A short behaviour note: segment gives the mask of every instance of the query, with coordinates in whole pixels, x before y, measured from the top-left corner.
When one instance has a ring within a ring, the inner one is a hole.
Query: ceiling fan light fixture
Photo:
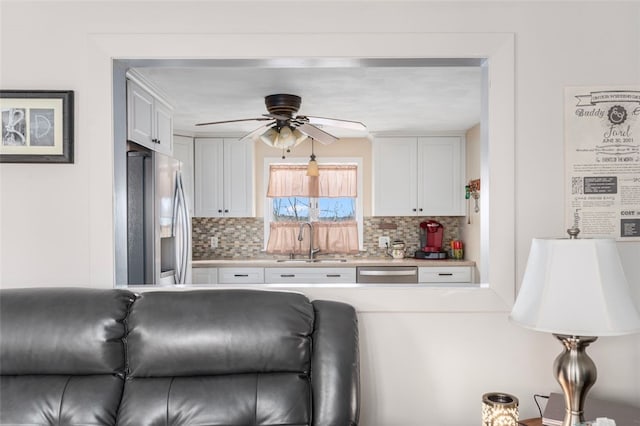
[[[278,137],[278,133],[274,128],[270,128],[259,137],[261,141],[267,145],[273,147],[277,147],[276,142]]]
[[[291,128],[288,126],[283,126],[280,130],[277,139],[274,143],[280,148],[288,148],[293,147],[296,141],[296,138],[293,133]]]
[[[308,136],[304,134],[297,129],[294,129],[293,131],[293,135],[295,138],[295,142],[293,146],[295,147],[297,146],[308,138]]]

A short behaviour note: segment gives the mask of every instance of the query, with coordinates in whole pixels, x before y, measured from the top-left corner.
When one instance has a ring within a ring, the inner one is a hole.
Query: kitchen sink
[[[333,258],[331,259],[280,259],[276,260],[276,262],[281,263],[340,263],[347,262],[347,259],[341,258]]]

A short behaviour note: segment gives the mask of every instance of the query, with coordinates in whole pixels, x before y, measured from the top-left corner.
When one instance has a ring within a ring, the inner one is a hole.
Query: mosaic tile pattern
[[[464,219],[463,217],[366,217],[364,220],[364,246],[365,252],[361,254],[364,257],[377,257],[383,255],[385,250],[378,247],[378,239],[382,236],[389,236],[391,241],[396,240],[401,240],[405,242],[408,256],[420,248],[420,223],[429,220],[434,220],[442,224],[444,228],[443,239],[443,247],[448,248],[452,240],[458,239],[460,234],[459,227],[460,221]]]
[[[198,260],[221,259],[219,258],[237,259],[274,257],[263,252],[264,242],[264,218],[202,218],[194,217],[192,221],[193,248],[193,259]],[[392,240],[403,240],[406,244],[408,254],[417,250],[419,246],[420,223],[429,220],[436,220],[444,226],[443,246],[448,248],[451,240],[460,238],[459,225],[464,218],[458,217],[364,217],[364,251],[354,257],[379,257],[385,255],[385,250],[378,247],[378,237],[387,235]],[[210,249],[210,239],[213,235],[218,237],[218,248]]]

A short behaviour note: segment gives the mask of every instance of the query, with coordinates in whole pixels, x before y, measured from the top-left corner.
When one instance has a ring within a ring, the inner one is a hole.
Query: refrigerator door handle
[[[176,173],[174,194],[173,200],[172,235],[174,237],[175,245],[174,260],[175,258],[175,272],[174,283],[179,285],[181,276],[181,258],[182,246],[183,244],[181,240],[182,234],[178,221],[181,220],[180,207],[180,197],[179,176],[179,172]]]
[[[191,243],[191,231],[189,213],[181,177],[180,176],[180,181],[182,208],[181,210],[183,218],[183,236],[182,259],[182,264],[181,271],[182,269],[181,284],[185,284],[188,276],[189,258]]]
[[[178,170],[176,177],[176,215],[174,225],[179,223],[179,227],[176,231],[177,246],[176,249],[176,284],[185,284],[187,275],[188,259],[190,240],[190,227],[188,213],[188,208],[185,197],[181,173]]]

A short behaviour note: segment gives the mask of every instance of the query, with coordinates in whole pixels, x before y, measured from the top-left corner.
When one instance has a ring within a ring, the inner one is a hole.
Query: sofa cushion
[[[293,293],[252,290],[201,290],[177,292],[168,291],[143,293],[132,307],[128,323],[130,331],[127,340],[129,377],[164,377],[271,372],[285,372],[308,373],[310,369],[311,342],[314,314],[313,307],[304,295]]]
[[[143,378],[127,380],[118,418],[118,426],[177,425],[238,426],[250,425],[263,426],[296,426],[309,425],[311,421],[311,397],[307,376],[294,373],[273,373],[261,374],[253,373],[249,374],[191,377],[161,378]]]
[[[125,365],[124,345],[122,340],[126,334],[125,320],[131,303],[134,299],[133,293],[123,290],[104,290],[73,288],[32,288],[28,289],[4,289],[0,295],[0,373],[4,375],[33,374],[55,375],[78,375],[123,373]]]
[[[0,383],[0,424],[5,425],[83,425],[100,426],[114,425],[123,389],[123,379],[114,375],[65,376],[61,375],[26,375],[24,376],[2,376]]]

